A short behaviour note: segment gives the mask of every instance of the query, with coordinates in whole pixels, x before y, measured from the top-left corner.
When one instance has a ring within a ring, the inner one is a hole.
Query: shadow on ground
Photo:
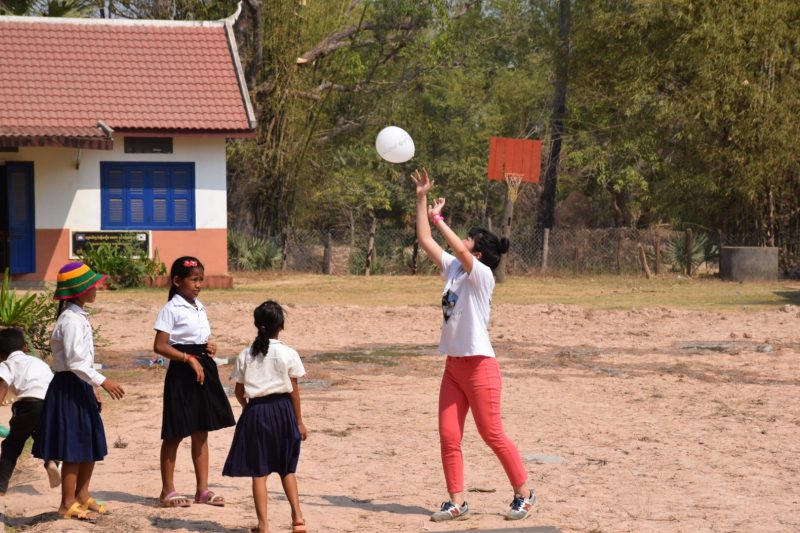
[[[244,528],[241,527],[233,529],[225,527],[215,522],[207,520],[173,519],[169,519],[151,516],[149,520],[153,527],[166,530],[185,529],[190,531],[201,532],[228,533],[241,533]]]
[[[561,530],[556,527],[550,526],[533,526],[529,527],[517,527],[498,529],[469,529],[470,533],[474,532],[479,533],[526,533],[561,533]],[[437,533],[450,533],[463,532],[463,529],[449,529],[446,531],[440,531]]]
[[[388,504],[375,504],[370,500],[361,500],[343,496],[334,496],[324,495],[320,497],[328,501],[332,506],[341,507],[348,507],[375,512],[385,512],[394,514],[409,515],[418,515],[427,516],[431,513],[428,509],[417,506],[410,506],[392,503]],[[314,504],[305,504],[309,506]]]

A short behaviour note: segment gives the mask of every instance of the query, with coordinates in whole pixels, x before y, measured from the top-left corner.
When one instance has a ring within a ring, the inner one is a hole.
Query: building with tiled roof
[[[182,255],[198,255],[205,263],[207,277],[227,278],[226,138],[253,137],[256,123],[239,60],[232,26],[235,16],[225,20],[196,22],[111,20],[0,16],[0,171],[0,270],[9,266],[16,281],[54,280],[57,270],[86,244],[132,239],[167,263]]]

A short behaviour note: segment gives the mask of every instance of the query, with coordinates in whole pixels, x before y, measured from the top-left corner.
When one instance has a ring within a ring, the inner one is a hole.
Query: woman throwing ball
[[[461,444],[467,412],[471,409],[480,435],[499,458],[514,491],[514,497],[505,517],[509,520],[520,520],[528,516],[537,498],[528,484],[528,477],[517,448],[504,432],[501,416],[501,377],[488,332],[492,294],[495,284],[493,272],[510,243],[481,228],[472,228],[467,239],[462,240],[447,226],[441,213],[446,199],[438,198],[431,207],[426,198],[433,184],[424,168],[411,176],[416,186],[416,225],[418,242],[429,258],[439,266],[446,281],[442,297],[443,323],[439,351],[447,356],[440,389],[438,412],[441,456],[449,498],[430,518],[434,521],[459,520],[467,517],[469,510],[465,495]],[[430,223],[436,227],[452,250],[453,254],[444,251],[432,237]]]

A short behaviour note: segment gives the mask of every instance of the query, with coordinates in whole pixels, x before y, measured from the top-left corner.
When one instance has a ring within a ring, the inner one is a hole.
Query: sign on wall
[[[134,250],[141,252],[141,256],[147,257],[151,257],[150,248],[151,244],[150,231],[72,231],[70,242],[70,257],[75,259],[83,248],[88,245],[95,247],[103,244],[114,247],[122,247],[129,244]]]

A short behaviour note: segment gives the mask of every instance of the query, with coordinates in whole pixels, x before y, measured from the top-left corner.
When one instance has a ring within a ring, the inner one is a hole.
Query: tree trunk
[[[510,239],[511,233],[514,208],[514,202],[511,200],[508,188],[506,188],[506,192],[504,210],[501,229],[501,237],[508,239]],[[496,279],[498,283],[502,283],[506,280],[507,260],[508,254],[502,254],[501,257],[500,262],[495,270]]]
[[[323,255],[323,263],[322,268],[323,274],[329,275],[333,274],[332,265],[332,236],[331,231],[327,231],[325,238],[324,250]]]
[[[558,168],[559,164],[565,116],[566,116],[567,71],[569,51],[570,8],[571,0],[559,0],[559,43],[556,55],[556,72],[554,109],[551,121],[551,144],[544,179],[544,185],[541,198],[540,226],[546,229],[552,228],[554,224],[555,204]]]
[[[692,262],[693,234],[691,228],[690,228],[685,231],[686,239],[686,272],[687,276],[692,276]]]
[[[419,244],[418,240],[415,240],[412,249],[412,258],[411,265],[412,275],[416,275],[418,268],[419,248]]]

